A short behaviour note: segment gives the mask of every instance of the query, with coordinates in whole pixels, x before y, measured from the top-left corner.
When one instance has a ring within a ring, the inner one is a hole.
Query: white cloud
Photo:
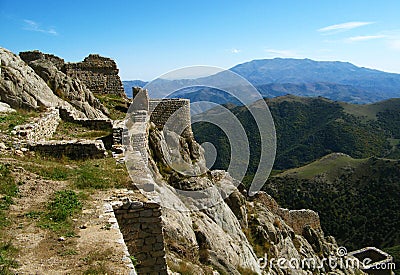
[[[389,41],[389,47],[394,50],[400,50],[400,39],[393,39]]]
[[[298,55],[295,51],[291,50],[287,50],[269,49],[265,49],[266,52],[272,55],[282,57],[297,57]]]
[[[347,41],[352,42],[356,42],[372,40],[386,38],[388,37],[385,35],[366,35],[364,36],[359,36],[349,37],[347,40]]]
[[[354,22],[349,22],[338,24],[332,25],[318,29],[317,31],[323,33],[335,33],[340,31],[344,31],[360,27],[372,24],[374,24],[374,22],[366,22],[352,21]]]
[[[53,28],[52,27],[48,28],[42,28],[40,24],[32,20],[25,19],[24,21],[25,25],[23,29],[26,30],[31,31],[40,32],[53,35],[58,35],[57,31]]]
[[[231,53],[236,54],[240,53],[242,51],[239,49],[233,48],[232,50],[231,48]]]

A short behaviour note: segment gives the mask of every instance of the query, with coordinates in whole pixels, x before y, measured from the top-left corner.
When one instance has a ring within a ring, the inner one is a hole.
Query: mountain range
[[[262,96],[268,98],[290,94],[301,96],[322,96],[334,100],[360,104],[371,103],[395,97],[400,97],[400,74],[390,73],[356,66],[348,62],[330,61],[316,61],[308,59],[292,59],[277,58],[269,59],[255,60],[234,66],[229,70],[243,77],[256,87]],[[160,87],[165,86],[172,87],[180,85],[185,80],[185,85],[189,85],[197,86],[198,79],[171,80],[157,79],[157,85]],[[124,85],[126,93],[131,96],[131,86],[143,86],[147,84],[146,82],[134,80],[136,81],[124,81]],[[224,76],[224,72],[221,72],[207,77],[206,81],[211,84],[218,83],[223,83]],[[180,93],[179,97],[185,97],[191,99],[195,95],[191,94],[184,95]],[[163,97],[163,94],[149,94],[152,96]],[[229,103],[230,98],[225,98],[225,103]],[[207,92],[212,94],[212,90]]]

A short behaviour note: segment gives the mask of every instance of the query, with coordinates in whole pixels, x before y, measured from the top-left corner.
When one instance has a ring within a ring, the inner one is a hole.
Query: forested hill
[[[356,249],[368,246],[374,246],[386,249],[396,257],[400,256],[399,252],[400,246],[400,211],[400,203],[399,199],[400,193],[400,160],[392,160],[375,158],[355,159],[343,154],[331,154],[303,167],[289,170],[270,178],[264,186],[264,191],[271,195],[283,206],[294,209],[310,208],[316,210],[319,214],[324,231],[335,236],[339,244],[345,246],[349,249]]]
[[[333,152],[339,152],[347,154],[355,158],[377,157],[400,158],[400,99],[393,99],[367,105],[358,105],[332,101],[324,98],[307,98],[292,96],[283,96],[271,99],[265,99],[270,109],[275,123],[277,136],[277,152],[274,169],[286,169],[301,166]],[[219,152],[215,164],[215,168],[225,169],[229,162],[230,150],[227,138],[218,128],[208,123],[199,123],[193,124],[193,129],[196,139],[201,143],[207,141],[213,142]],[[246,107],[229,105],[227,107],[238,117],[245,129],[249,138],[251,153],[249,174],[253,174],[258,164],[258,157],[259,153],[257,129],[255,123]],[[206,116],[206,113],[198,116]]]

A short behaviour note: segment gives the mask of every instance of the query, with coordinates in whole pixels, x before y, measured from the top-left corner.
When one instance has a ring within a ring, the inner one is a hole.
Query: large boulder
[[[28,64],[46,83],[55,95],[69,102],[77,109],[84,113],[89,118],[106,118],[109,113],[106,107],[101,104],[100,102],[84,84],[78,79],[69,77],[58,69],[50,60],[44,59],[37,59],[39,60],[30,61]]]
[[[14,108],[35,109],[39,109],[45,107],[64,107],[68,109],[74,109],[69,103],[56,96],[42,79],[19,57],[13,53],[3,48],[0,48],[0,63],[1,67],[0,82],[0,99]],[[81,113],[82,117],[85,116]]]

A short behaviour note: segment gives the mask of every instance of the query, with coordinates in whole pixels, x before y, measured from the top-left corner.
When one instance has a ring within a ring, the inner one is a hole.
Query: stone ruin
[[[109,58],[103,57],[97,54],[91,54],[85,58],[83,62],[73,63],[66,63],[64,66],[62,71],[66,73],[67,76],[76,77],[82,81],[93,93],[102,94],[113,94],[118,95],[122,97],[126,97],[120,77],[118,76],[119,70],[116,65],[115,61]]]
[[[20,57],[27,63],[34,60],[41,59],[45,59],[51,61],[57,68],[68,76],[78,78],[90,90],[94,93],[99,94],[114,94],[125,98],[126,97],[121,80],[118,74],[119,70],[114,60],[106,57],[103,57],[97,54],[91,54],[85,58],[82,62],[72,63],[65,63],[64,59],[63,59],[51,54],[46,54],[36,50],[36,51],[19,52]]]

